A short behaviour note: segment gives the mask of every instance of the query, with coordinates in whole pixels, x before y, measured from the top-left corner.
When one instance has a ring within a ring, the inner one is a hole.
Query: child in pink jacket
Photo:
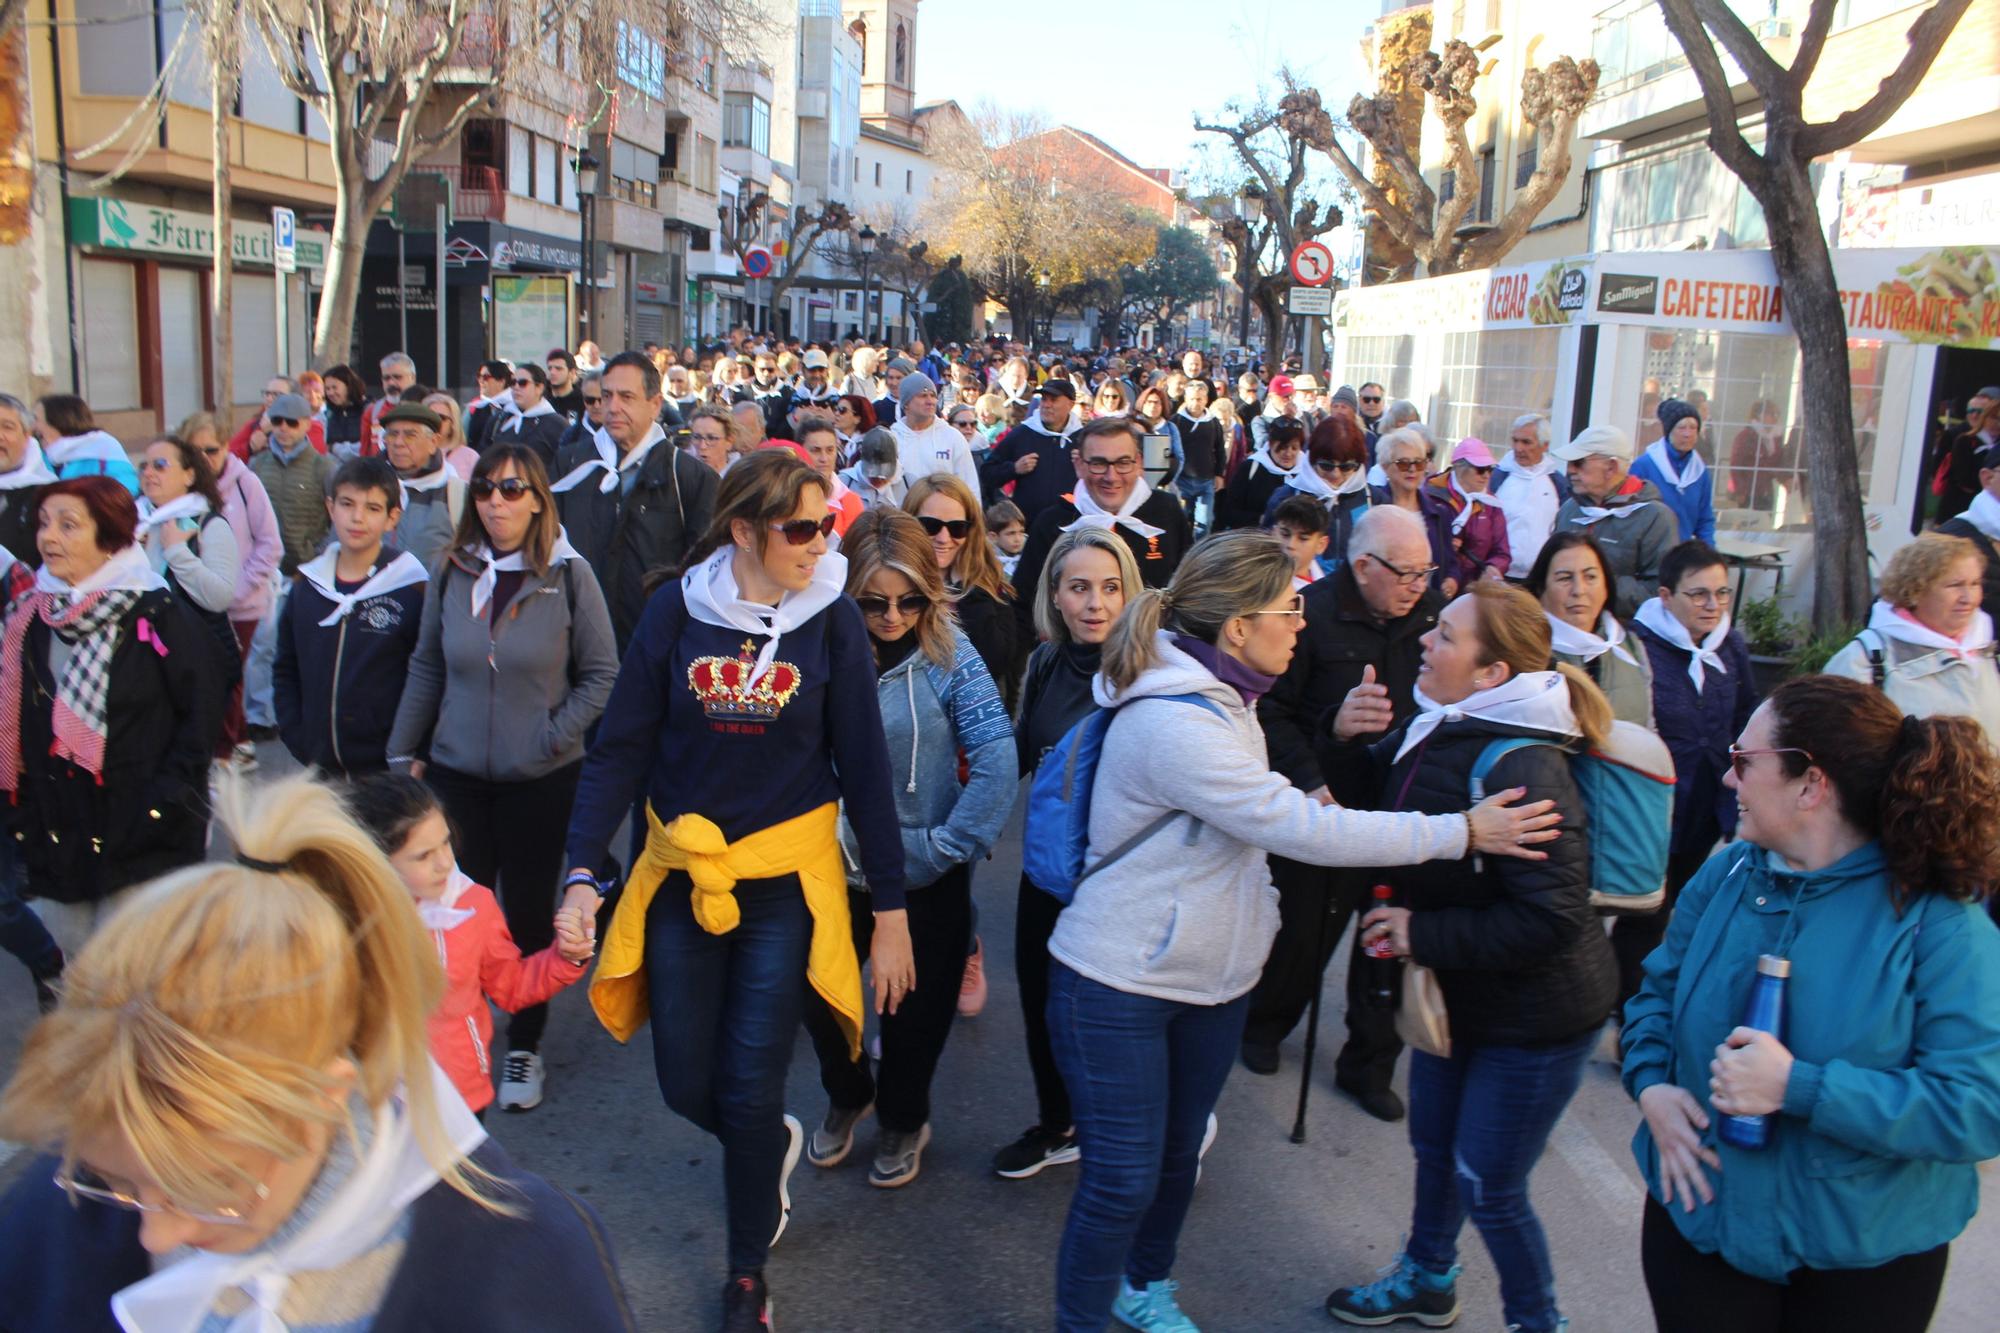
[[[433,938],[445,973],[445,993],[429,1024],[430,1051],[474,1112],[482,1115],[494,1098],[490,1054],[493,1029],[488,1000],[511,1012],[543,1002],[584,976],[593,948],[576,909],[556,913],[556,943],[526,959],[515,944],[493,891],[470,881],[457,867],[445,814],[435,795],[422,781],[399,774],[377,774],[350,786],[347,804],[359,823],[368,830],[412,893],[414,906]]]

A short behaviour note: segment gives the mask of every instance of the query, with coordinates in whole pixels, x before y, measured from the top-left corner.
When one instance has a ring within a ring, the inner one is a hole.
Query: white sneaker
[[[544,1065],[538,1052],[510,1051],[505,1058],[497,1105],[505,1112],[523,1112],[537,1107],[543,1100],[545,1076]]]
[[[797,1118],[788,1113],[783,1116],[783,1122],[789,1137],[779,1182],[780,1218],[771,1243],[774,1247],[788,1225],[791,1203],[788,1188],[788,1181],[802,1154],[805,1136],[801,1123]]]

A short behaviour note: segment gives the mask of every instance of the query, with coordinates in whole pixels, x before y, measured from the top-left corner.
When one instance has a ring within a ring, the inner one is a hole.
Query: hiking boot
[[[1047,1167],[1075,1162],[1081,1159],[1075,1130],[1051,1131],[1037,1125],[1026,1131],[1019,1139],[998,1151],[993,1158],[993,1167],[997,1174],[1007,1179],[1024,1179],[1034,1176]]]
[[[850,1154],[857,1124],[874,1110],[872,1102],[865,1106],[852,1110],[830,1105],[821,1125],[812,1134],[805,1154],[808,1161],[818,1168],[830,1168],[839,1164]]]
[[[1400,1096],[1387,1086],[1372,1087],[1342,1076],[1336,1075],[1335,1086],[1354,1100],[1363,1110],[1376,1119],[1391,1123],[1405,1119],[1406,1109]]]
[[[1454,1282],[1461,1269],[1455,1266],[1442,1274],[1421,1268],[1405,1253],[1383,1269],[1375,1282],[1360,1287],[1336,1289],[1326,1300],[1327,1313],[1341,1322],[1362,1326],[1382,1326],[1407,1318],[1429,1328],[1446,1328],[1457,1320],[1460,1312]]]
[[[879,1188],[899,1188],[913,1181],[920,1172],[922,1152],[931,1139],[930,1127],[926,1124],[917,1131],[909,1133],[884,1129],[878,1140],[876,1155],[869,1176],[869,1183]]]

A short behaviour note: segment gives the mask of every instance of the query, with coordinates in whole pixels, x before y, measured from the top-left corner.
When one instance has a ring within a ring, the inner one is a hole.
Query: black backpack
[[[184,605],[194,618],[201,622],[213,641],[222,692],[226,698],[243,679],[243,657],[233,624],[225,611],[211,611],[202,607],[182,589],[169,563],[165,569],[164,578],[173,596]],[[198,530],[190,534],[188,544],[191,553],[200,558],[199,534]]]

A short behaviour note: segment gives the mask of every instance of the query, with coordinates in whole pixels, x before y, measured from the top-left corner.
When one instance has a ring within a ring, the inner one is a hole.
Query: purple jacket
[[[282,556],[282,545],[275,513],[265,487],[242,461],[230,454],[217,483],[224,501],[223,515],[231,528],[241,556],[235,596],[227,610],[231,621],[260,621],[271,612],[270,580]]]
[[[1479,504],[1456,535],[1453,571],[1463,589],[1490,567],[1503,576],[1511,566],[1511,553],[1505,512],[1494,504]],[[1465,501],[1447,486],[1433,484],[1430,488],[1450,509],[1455,523]]]

